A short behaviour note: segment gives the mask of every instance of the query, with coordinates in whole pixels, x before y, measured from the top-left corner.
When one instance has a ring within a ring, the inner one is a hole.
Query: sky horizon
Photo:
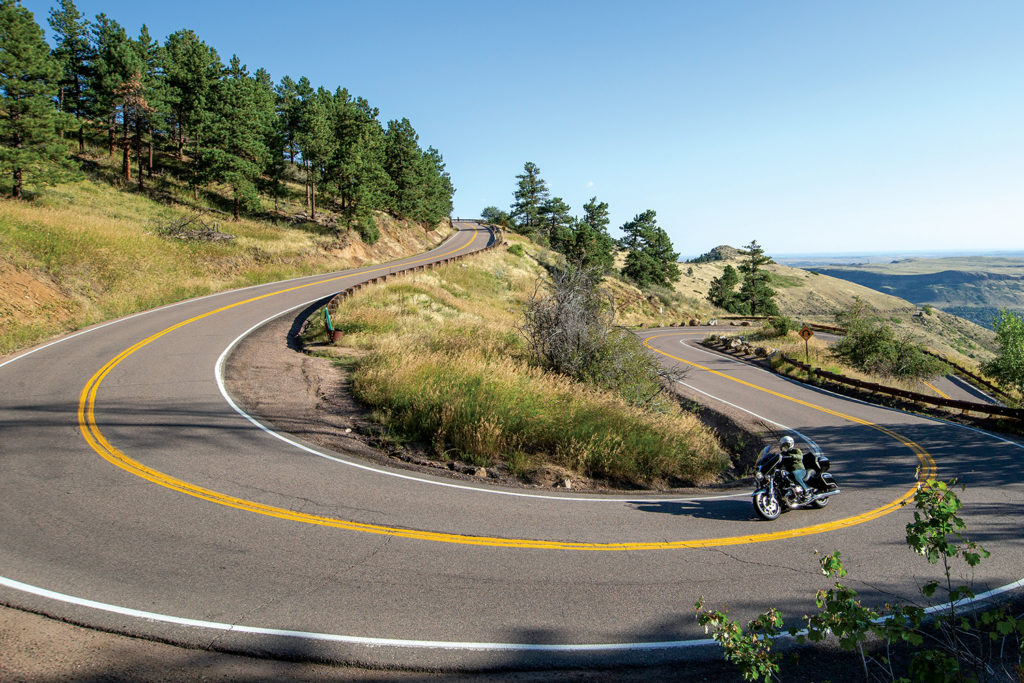
[[[345,88],[380,108],[380,120],[409,117],[423,145],[439,149],[456,188],[453,217],[474,217],[489,204],[507,210],[525,161],[536,162],[553,195],[563,197],[577,216],[591,195],[610,204],[612,230],[650,208],[681,255],[697,255],[723,243],[741,247],[755,239],[770,253],[841,253],[863,251],[1000,251],[1024,249],[1024,88],[1024,43],[1019,36],[1024,4],[1002,0],[978,6],[952,2],[760,3],[637,2],[628,7],[601,0],[499,4],[463,1],[359,3],[312,0],[293,13],[268,0],[176,3],[152,6],[120,0],[75,0],[80,11],[90,19],[102,11],[136,35],[143,22],[160,41],[179,28],[191,28],[227,61],[235,53],[252,70],[263,66],[274,78],[307,76],[314,85]],[[51,38],[46,18],[55,1],[22,0]]]

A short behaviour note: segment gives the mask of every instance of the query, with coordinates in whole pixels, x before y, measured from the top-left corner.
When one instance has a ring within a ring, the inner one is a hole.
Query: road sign
[[[815,333],[806,325],[799,331],[799,335],[805,340],[805,342],[809,340]]]

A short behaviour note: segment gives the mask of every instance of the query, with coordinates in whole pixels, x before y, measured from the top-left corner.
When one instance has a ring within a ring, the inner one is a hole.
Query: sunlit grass
[[[343,345],[371,351],[355,364],[352,387],[357,397],[372,408],[390,432],[428,444],[438,458],[454,458],[482,466],[501,464],[520,477],[543,464],[554,464],[591,478],[628,486],[657,486],[704,483],[717,478],[729,462],[717,440],[695,417],[662,400],[655,409],[640,408],[611,393],[543,371],[530,363],[524,340],[516,330],[523,305],[535,286],[540,269],[532,259],[501,249],[437,271],[415,274],[365,290],[342,302],[333,315],[335,327],[343,332]],[[306,333],[312,338],[323,333],[319,319]]]
[[[9,299],[17,293],[0,289],[0,355],[56,335],[94,323],[211,292],[351,267],[357,262],[331,247],[339,239],[337,234],[324,235],[279,221],[245,218],[236,222],[216,211],[156,201],[145,193],[123,191],[97,180],[84,180],[47,189],[30,201],[0,200],[0,270],[21,273],[46,285],[47,297]],[[235,237],[232,241],[198,242],[161,237],[157,228],[192,219],[199,220]],[[404,253],[412,253],[428,245],[410,245]],[[443,233],[432,235],[432,244],[441,240]],[[394,257],[382,251],[381,261]]]

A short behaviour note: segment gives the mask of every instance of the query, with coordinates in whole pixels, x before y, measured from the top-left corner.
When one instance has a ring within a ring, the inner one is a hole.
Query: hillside
[[[87,179],[47,189],[32,201],[0,201],[0,355],[62,333],[171,302],[241,286],[389,260],[422,251],[440,242],[452,231],[449,220],[434,230],[381,212],[376,216],[382,238],[373,246],[364,243],[356,231],[339,227],[328,210],[314,223],[301,215],[303,186],[291,182],[279,211],[234,221],[213,201],[192,203],[169,178],[160,179],[148,193],[119,190],[110,183],[106,155],[94,155],[96,168]]]
[[[970,365],[991,357],[997,349],[994,332],[946,311],[933,308],[924,311],[915,303],[889,293],[885,293],[851,281],[819,272],[772,263],[767,268],[772,275],[772,285],[782,314],[793,318],[798,322],[812,322],[834,325],[834,313],[850,308],[855,298],[860,298],[899,328],[910,332],[936,351]],[[709,290],[712,279],[720,276],[725,265],[739,266],[742,257],[737,255],[723,260],[680,264],[683,275],[676,287],[678,291],[692,297],[704,298]]]
[[[897,296],[919,305],[936,306],[991,330],[995,316],[1003,307],[1024,314],[1024,258],[959,257],[929,259],[919,258],[900,259],[884,264],[872,264],[813,267],[814,271]]]

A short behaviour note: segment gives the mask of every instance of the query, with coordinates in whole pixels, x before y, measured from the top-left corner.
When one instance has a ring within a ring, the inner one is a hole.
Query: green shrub
[[[774,316],[769,319],[767,330],[771,332],[772,336],[777,337],[783,337],[789,334],[790,331],[796,329],[796,323],[791,318],[784,316]]]
[[[522,245],[517,243],[513,243],[508,246],[507,251],[512,254],[521,257],[525,255],[525,251]]]
[[[922,379],[936,376],[943,371],[944,365],[937,359],[925,353],[923,348],[906,334],[899,336],[859,298],[850,311],[837,316],[838,323],[847,330],[841,340],[832,347],[831,354],[863,372],[888,377]]]

